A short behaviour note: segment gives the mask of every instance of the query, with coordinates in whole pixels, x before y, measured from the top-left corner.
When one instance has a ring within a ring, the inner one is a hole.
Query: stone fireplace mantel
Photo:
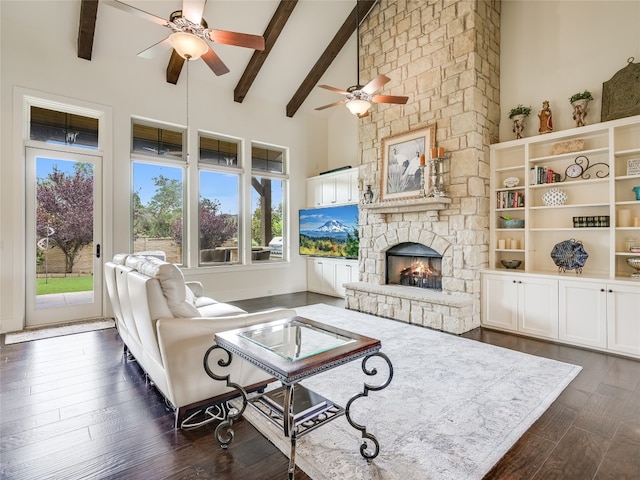
[[[382,213],[386,214],[391,213],[419,212],[428,211],[436,211],[446,209],[452,200],[447,197],[422,197],[418,198],[414,198],[395,200],[391,200],[368,204],[361,204],[360,208],[371,211],[375,213]]]

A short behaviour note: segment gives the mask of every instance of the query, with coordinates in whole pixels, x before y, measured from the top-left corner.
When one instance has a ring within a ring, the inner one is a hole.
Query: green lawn
[[[86,276],[76,276],[61,278],[38,278],[37,281],[36,294],[40,295],[58,293],[89,291],[93,289],[93,276],[88,275]]]

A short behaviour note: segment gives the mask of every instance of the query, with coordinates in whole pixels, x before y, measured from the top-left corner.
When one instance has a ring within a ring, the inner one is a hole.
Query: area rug
[[[485,344],[476,341],[336,307],[319,304],[296,309],[299,315],[382,340],[382,351],[391,359],[394,370],[393,381],[384,391],[371,391],[367,397],[356,400],[351,407],[352,418],[376,436],[380,444],[380,454],[368,463],[359,453],[361,441],[360,432],[351,427],[343,415],[298,439],[295,463],[314,480],[476,480],[481,479],[550,405],[579,372],[581,367]],[[384,362],[380,362],[379,375],[373,378],[364,375],[360,361],[355,361],[305,380],[303,384],[344,407],[354,393],[362,391],[363,382],[382,383],[386,378]],[[256,410],[248,407],[244,416],[288,457],[290,442]]]
[[[116,327],[113,319],[98,319],[100,320],[84,321],[72,324],[30,329],[12,333],[6,333],[4,342],[6,345],[49,338],[78,333],[80,333]]]

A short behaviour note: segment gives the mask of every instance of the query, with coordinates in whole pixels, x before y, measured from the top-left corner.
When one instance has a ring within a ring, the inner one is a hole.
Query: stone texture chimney
[[[401,208],[385,213],[373,208],[360,208],[360,282],[347,287],[347,308],[460,334],[480,325],[480,269],[488,267],[489,213],[489,144],[498,137],[499,113],[500,1],[381,0],[361,27],[361,80],[364,84],[380,73],[392,79],[380,92],[384,94],[410,96],[406,106],[375,104],[369,116],[359,120],[359,142],[361,151],[360,186],[373,184],[378,203],[381,180],[381,143],[383,138],[429,126],[436,126],[436,146],[444,148],[448,158],[445,164],[446,196],[452,200],[437,210],[412,211]],[[385,250],[402,241],[422,243],[437,250],[443,257],[443,293],[427,295],[385,290]]]

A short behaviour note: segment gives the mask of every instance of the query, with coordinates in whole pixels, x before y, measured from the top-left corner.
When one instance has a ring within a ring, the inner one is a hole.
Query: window
[[[186,161],[183,154],[183,131],[167,129],[134,122],[132,130],[133,187],[132,214],[133,251],[164,251],[169,262],[183,265],[184,211]]]
[[[61,111],[52,110],[35,106],[30,106],[30,139],[37,141],[62,145],[70,145],[98,150],[98,119]]]
[[[185,130],[135,119],[132,124],[132,147],[131,151],[133,184],[132,213],[132,251],[164,251],[168,261],[181,265],[210,267],[286,261],[286,196],[288,179],[286,173],[286,148],[251,144],[251,161],[243,160],[243,139],[199,132],[197,164],[187,161],[186,136]]]
[[[199,212],[198,216],[199,224],[199,264],[204,265],[238,263],[240,259],[239,250],[241,245],[239,233],[239,225],[241,221],[240,208],[240,190],[241,170],[238,165],[238,152],[240,145],[239,140],[213,138],[202,135],[199,138]]]
[[[286,248],[284,248],[285,214],[284,210],[285,198],[286,178],[283,174],[285,151],[258,145],[252,145],[251,210],[251,219],[252,261],[257,262],[268,260],[275,261],[284,260]]]

